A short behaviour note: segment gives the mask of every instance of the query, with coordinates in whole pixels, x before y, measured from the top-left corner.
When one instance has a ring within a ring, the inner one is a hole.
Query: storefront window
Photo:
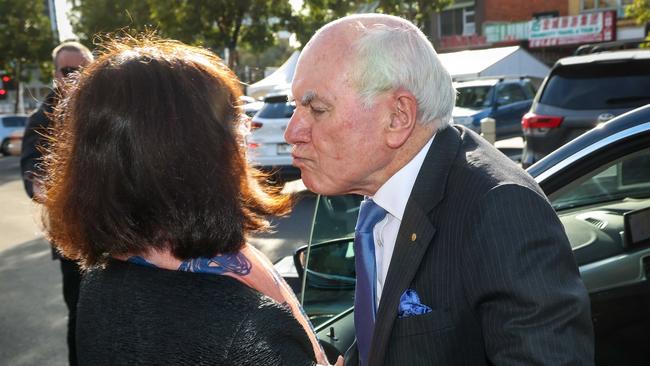
[[[440,13],[440,24],[441,36],[464,35],[471,35],[476,33],[474,18],[475,13],[473,6],[469,7],[458,8],[444,11]]]
[[[631,4],[634,0],[582,0],[582,10],[585,11],[607,9],[618,9],[627,5]]]

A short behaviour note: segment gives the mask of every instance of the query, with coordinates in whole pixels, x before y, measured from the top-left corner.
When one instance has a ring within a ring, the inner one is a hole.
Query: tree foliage
[[[298,16],[292,21],[292,29],[297,35],[298,40],[304,45],[315,32],[318,29],[327,23],[340,17],[354,13],[375,12],[399,16],[408,19],[421,28],[433,13],[438,12],[453,3],[453,0],[331,0],[304,0],[303,7]]]
[[[0,0],[0,33],[4,38],[0,43],[0,68],[12,74],[17,81],[19,93],[21,89],[20,83],[30,79],[32,71],[41,67],[51,62],[51,51],[55,44],[54,36],[45,6],[46,2],[41,0]],[[16,100],[16,111],[18,111],[20,95]]]
[[[275,43],[274,32],[286,27],[291,17],[291,7],[288,0],[214,0],[210,1],[194,0],[81,0],[75,9],[80,14],[75,24],[75,30],[84,35],[85,40],[89,40],[98,32],[112,32],[119,29],[126,29],[136,32],[142,31],[147,27],[158,31],[159,35],[176,39],[190,44],[203,46],[218,51],[228,49],[230,56],[228,62],[232,68],[236,65],[238,44],[243,43],[261,51]]]
[[[15,73],[14,69],[19,62],[23,66],[37,66],[42,63],[50,61],[51,50],[55,44],[50,22],[45,7],[45,2],[38,0],[26,0],[20,1],[0,0],[0,34],[4,35],[0,46],[0,68]],[[25,80],[29,75],[17,75],[21,80]]]
[[[98,34],[111,33],[121,30],[135,32],[144,31],[145,27],[152,25],[150,13],[149,1],[125,0],[83,0],[77,1],[70,18],[75,32],[83,42],[90,46],[93,41],[93,37]]]
[[[634,0],[634,2],[626,8],[626,16],[633,18],[640,24],[644,24],[650,21],[650,0]]]

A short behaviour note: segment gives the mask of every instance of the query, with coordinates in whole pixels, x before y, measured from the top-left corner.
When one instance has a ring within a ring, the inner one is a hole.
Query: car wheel
[[[8,148],[9,143],[9,139],[4,139],[6,140],[3,140],[1,145],[0,146],[0,155],[6,156],[9,155]]]

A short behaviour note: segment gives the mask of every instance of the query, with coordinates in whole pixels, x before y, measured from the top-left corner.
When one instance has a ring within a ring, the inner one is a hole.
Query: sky
[[[71,9],[71,3],[66,0],[54,0],[55,5],[57,22],[59,35],[59,41],[78,38],[74,33],[67,15]]]

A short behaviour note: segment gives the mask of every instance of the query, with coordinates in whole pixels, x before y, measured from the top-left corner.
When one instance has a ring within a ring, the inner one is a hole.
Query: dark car
[[[540,79],[522,76],[520,77],[491,77],[453,83],[458,93],[455,107],[452,113],[454,123],[462,125],[480,134],[480,121],[484,118],[493,118],[496,122],[496,136],[497,140],[513,137],[522,136],[521,121],[522,116],[530,109],[533,99],[541,81]]]
[[[566,143],[574,139],[597,125],[625,112],[650,103],[650,49],[638,49],[636,50],[613,51],[569,57],[558,60],[540,88],[530,110],[521,120],[525,142],[522,154],[522,165],[527,167]]]
[[[650,283],[648,279],[650,275],[650,105],[618,117],[577,138],[532,166],[528,170],[545,192],[564,226],[585,284],[590,294],[592,315],[596,339],[596,365],[650,365],[650,354],[646,350],[647,336],[650,332]],[[350,195],[334,197],[319,196],[309,246],[298,249],[293,258],[302,281],[301,296],[306,313],[311,317],[322,343],[331,356],[344,352],[354,340],[353,305],[355,278],[353,235],[361,197]]]

